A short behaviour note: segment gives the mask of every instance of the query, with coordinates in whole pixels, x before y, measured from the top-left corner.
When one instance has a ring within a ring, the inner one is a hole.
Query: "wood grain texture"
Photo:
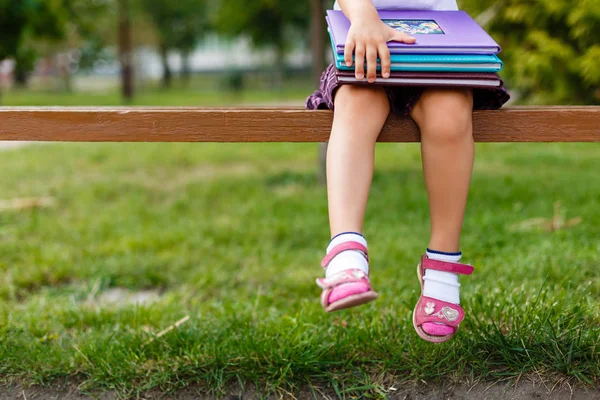
[[[0,140],[7,141],[129,142],[324,142],[328,140],[333,114],[329,111],[308,111],[298,108],[198,108],[188,107],[166,108],[115,108],[5,107],[0,109]],[[477,142],[600,142],[600,107],[514,107],[496,111],[474,111],[474,135]],[[413,121],[405,117],[390,116],[383,130],[379,140],[383,142],[415,142],[419,140],[418,130]]]

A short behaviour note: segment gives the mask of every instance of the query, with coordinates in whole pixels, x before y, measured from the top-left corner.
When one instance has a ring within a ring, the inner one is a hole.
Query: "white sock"
[[[367,274],[369,273],[369,267],[368,262],[362,252],[350,250],[337,254],[326,268],[326,277],[328,278],[345,270],[352,269],[358,269]],[[350,241],[359,243],[367,247],[367,241],[363,236],[357,233],[348,232],[338,235],[333,238],[327,248],[327,254],[337,245]]]
[[[454,304],[460,304],[458,274],[448,272],[429,269],[425,269],[423,295],[429,297]],[[459,262],[463,253],[445,253],[434,251],[427,249],[426,254],[428,258],[440,261],[453,262]]]

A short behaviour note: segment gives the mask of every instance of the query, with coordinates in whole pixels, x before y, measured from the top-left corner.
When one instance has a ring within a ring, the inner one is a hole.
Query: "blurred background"
[[[331,58],[325,30],[324,10],[333,6],[333,0],[288,1],[271,0],[0,0],[0,104],[5,105],[216,105],[259,104],[302,105],[305,98],[314,88],[321,72]],[[600,104],[600,70],[597,65],[600,55],[600,9],[596,0],[566,1],[544,0],[459,0],[459,5],[477,19],[505,49],[501,55],[506,65],[502,75],[516,102],[522,104]]]
[[[373,283],[382,297],[375,304],[337,316],[326,315],[318,303],[319,290],[313,280],[322,274],[319,264],[329,237],[326,189],[318,177],[318,147],[312,143],[75,143],[22,145],[0,143],[0,222],[0,381],[43,384],[74,377],[78,389],[116,390],[124,398],[137,398],[148,389],[172,390],[192,384],[212,393],[228,392],[231,384],[251,384],[285,398],[298,387],[330,387],[349,397],[383,398],[391,382],[456,382],[461,375],[477,381],[517,379],[536,376],[544,383],[565,378],[600,386],[600,200],[598,143],[479,143],[462,243],[466,262],[478,266],[476,279],[465,280],[460,292],[472,314],[459,338],[443,348],[416,341],[410,314],[419,292],[413,269],[427,242],[430,229],[419,144],[380,143],[365,225],[374,264]],[[131,105],[178,106],[303,105],[331,56],[323,16],[334,0],[0,0],[0,106],[92,106]],[[600,1],[592,0],[459,0],[460,4],[502,45],[505,68],[501,74],[512,95],[512,104],[600,105]]]

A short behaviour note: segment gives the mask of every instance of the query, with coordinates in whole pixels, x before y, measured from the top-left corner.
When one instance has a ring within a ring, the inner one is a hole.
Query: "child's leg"
[[[322,302],[328,312],[365,303],[374,299],[377,295],[371,288],[367,277],[369,272],[366,254],[367,243],[362,234],[363,221],[374,168],[374,151],[377,138],[389,113],[389,103],[385,90],[374,86],[346,86],[339,87],[335,99],[334,119],[327,154],[327,178],[330,227],[332,240],[327,248],[326,279],[320,279],[316,282],[323,288]]]
[[[441,252],[455,253],[460,251],[459,243],[474,160],[474,141],[472,133],[472,92],[468,90],[451,89],[453,90],[430,89],[424,93],[412,111],[411,116],[419,126],[421,131],[421,144],[424,175],[429,202],[431,221],[431,233],[429,248]]]
[[[376,140],[389,114],[389,102],[385,91],[378,87],[344,85],[338,89],[335,99],[335,107],[334,118],[327,154],[327,179],[330,228],[332,237],[344,232],[361,232],[374,166],[374,152]]]
[[[449,89],[430,89],[424,93],[412,111],[411,116],[419,126],[421,131],[421,144],[424,175],[429,201],[431,224],[431,234],[426,257],[442,261],[457,262],[461,259],[460,244],[460,237],[474,161],[474,142],[472,132],[472,115],[473,99],[471,90]],[[460,304],[458,274],[425,268],[423,280],[423,296],[454,304]],[[438,322],[428,322],[421,325],[427,335],[447,338],[456,331],[453,327]]]

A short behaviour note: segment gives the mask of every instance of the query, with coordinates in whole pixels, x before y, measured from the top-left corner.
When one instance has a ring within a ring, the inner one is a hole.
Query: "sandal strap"
[[[421,265],[422,269],[430,269],[448,272],[459,274],[467,275],[471,275],[474,271],[474,267],[470,265],[465,264],[442,261],[431,259],[424,255],[423,254],[421,261]]]
[[[370,282],[367,275],[362,271],[358,269],[349,269],[336,274],[328,278],[318,278],[316,281],[317,285],[322,289],[332,289],[338,286],[349,283],[362,282],[366,283],[371,290]]]
[[[424,296],[422,296],[415,310],[416,314],[415,319],[420,327],[425,322],[433,322],[442,323],[445,325],[457,328],[464,318],[465,314],[463,309],[458,305]]]
[[[345,251],[357,251],[361,252],[368,261],[368,251],[366,247],[360,243],[351,241],[347,241],[336,246],[327,253],[321,264],[323,268],[326,268],[333,259],[335,257],[339,254]]]

